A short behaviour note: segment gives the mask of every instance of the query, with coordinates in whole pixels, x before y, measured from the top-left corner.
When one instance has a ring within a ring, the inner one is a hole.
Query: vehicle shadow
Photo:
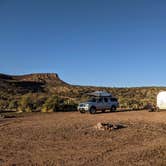
[[[114,111],[109,111],[109,110],[104,112],[100,111],[96,112],[96,114],[103,114],[116,113],[127,112],[136,111],[140,111],[144,109],[135,110],[131,109],[119,109]]]

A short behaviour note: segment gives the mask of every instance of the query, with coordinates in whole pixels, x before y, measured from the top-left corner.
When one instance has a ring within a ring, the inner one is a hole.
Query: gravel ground
[[[48,114],[37,113],[33,113],[27,116],[24,113],[24,117],[17,117],[6,119],[0,119],[0,165],[9,166],[54,166],[131,166],[166,166],[166,112],[150,112],[146,111],[103,113],[94,115],[86,114],[81,114],[77,112],[65,113],[52,113]],[[100,122],[119,123],[125,125],[126,128],[110,131],[98,131],[93,127]]]

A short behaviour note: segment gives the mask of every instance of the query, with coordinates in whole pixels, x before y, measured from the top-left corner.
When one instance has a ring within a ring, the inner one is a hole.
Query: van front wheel
[[[89,110],[90,114],[95,114],[96,112],[96,108],[95,107],[91,107],[90,112]]]

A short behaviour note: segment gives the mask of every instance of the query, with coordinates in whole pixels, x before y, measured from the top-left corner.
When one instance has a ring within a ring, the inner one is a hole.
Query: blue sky
[[[10,74],[20,74],[46,72],[53,72],[58,73],[61,78],[65,81],[73,84],[86,85],[122,87],[139,86],[166,86],[165,68],[166,56],[166,0],[0,0],[0,72]]]

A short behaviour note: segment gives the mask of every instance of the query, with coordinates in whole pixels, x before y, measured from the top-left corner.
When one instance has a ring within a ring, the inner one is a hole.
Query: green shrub
[[[18,107],[18,101],[16,100],[11,100],[8,107],[10,109],[8,110],[12,110],[16,111]]]
[[[57,96],[53,95],[53,96],[48,97],[43,105],[42,110],[42,112],[54,112],[58,110],[59,104],[59,98]]]
[[[9,104],[7,100],[0,100],[0,111],[8,110],[7,109]]]
[[[22,96],[21,100],[19,102],[19,107],[18,108],[20,112],[32,112],[33,110],[33,101],[31,95],[32,94],[29,94]]]

